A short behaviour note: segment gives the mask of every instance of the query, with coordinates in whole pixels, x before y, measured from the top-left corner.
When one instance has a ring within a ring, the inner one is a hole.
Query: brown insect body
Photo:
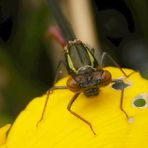
[[[97,61],[93,55],[90,50],[82,41],[78,40],[73,40],[75,41],[69,41],[65,48],[64,48],[67,66],[68,71],[70,75],[70,77],[67,82],[67,88],[74,92],[82,92],[87,96],[89,96],[98,95],[100,87],[108,85],[111,81],[111,75],[109,71],[104,70],[100,68]],[[78,54],[78,56],[72,56],[75,55]],[[79,58],[75,58],[77,57],[81,57],[81,59]]]
[[[88,96],[98,95],[99,91],[99,88],[107,85],[111,82],[111,75],[109,71],[100,69],[95,69],[91,67],[86,66],[88,67],[85,68],[84,66],[82,71],[80,70],[79,69],[78,74],[73,77],[70,77],[67,81],[67,85],[68,89],[69,89],[74,92],[84,92],[85,95]]]

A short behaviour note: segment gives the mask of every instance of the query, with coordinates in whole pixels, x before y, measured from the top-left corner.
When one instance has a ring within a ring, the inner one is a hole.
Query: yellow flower
[[[7,133],[10,128],[11,124],[8,124],[4,126],[5,127],[0,128],[0,147],[4,145],[6,141],[6,137]]]
[[[125,83],[131,85],[124,89],[123,103],[123,107],[126,112],[130,118],[130,120],[128,120],[123,112],[120,108],[121,94],[121,90],[117,90],[113,88],[111,84],[105,87],[100,88],[99,95],[90,97],[89,98],[82,94],[77,98],[71,109],[91,123],[96,134],[95,136],[88,125],[78,118],[73,115],[67,110],[67,106],[72,97],[73,97],[74,93],[69,90],[54,90],[50,96],[43,119],[37,127],[38,120],[40,120],[44,105],[45,104],[46,94],[40,97],[33,99],[26,108],[20,114],[13,125],[9,133],[6,143],[6,148],[75,148],[140,148],[148,148],[148,81],[142,78],[139,73],[135,72],[128,79],[124,79]],[[122,72],[117,68],[108,67],[110,68],[105,68],[110,71],[112,75],[113,79],[124,78]],[[65,85],[67,78],[64,78],[56,84],[58,86]],[[124,71],[128,74],[133,71],[125,68]]]

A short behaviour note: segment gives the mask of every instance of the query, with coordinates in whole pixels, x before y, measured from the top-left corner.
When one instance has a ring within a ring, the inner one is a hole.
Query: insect
[[[91,96],[99,95],[99,89],[113,82],[115,86],[116,84],[121,86],[119,87],[121,88],[117,87],[121,90],[120,107],[121,111],[124,113],[127,118],[129,118],[127,113],[126,112],[123,108],[123,102],[124,90],[127,86],[128,85],[124,83],[122,79],[120,79],[112,80],[112,77],[110,72],[106,70],[103,70],[103,64],[105,57],[108,57],[121,71],[126,78],[127,78],[132,74],[126,75],[126,74],[114,59],[108,54],[104,52],[101,57],[100,64],[97,61],[92,51],[86,44],[79,40],[75,39],[75,37],[72,31],[71,30],[69,31],[65,30],[65,26],[63,26],[63,30],[62,33],[67,35],[66,42],[63,42],[62,37],[53,31],[51,31],[52,36],[62,45],[64,49],[65,59],[65,63],[62,61],[59,62],[57,70],[58,71],[61,64],[66,65],[66,68],[70,76],[65,86],[54,86],[50,89],[49,89],[47,93],[47,97],[41,117],[38,123],[43,119],[44,113],[48,102],[49,96],[51,92],[57,89],[68,89],[74,92],[75,93],[73,97],[71,99],[67,106],[67,110],[73,115],[75,116],[81,120],[89,126],[94,135],[96,134],[93,128],[91,123],[79,115],[71,109],[72,106],[75,101],[81,93],[85,93],[83,94],[88,97]],[[48,1],[53,12],[57,18],[57,20],[60,24],[59,20],[65,21],[65,18],[60,14],[62,14],[57,6],[57,4],[55,5],[56,1],[50,0],[48,0]],[[55,78],[55,82],[57,80],[58,72],[57,73]],[[67,32],[71,32],[70,36]],[[62,23],[61,25],[58,26],[62,26]],[[69,29],[68,26],[67,29]]]
[[[101,66],[100,67],[98,63],[91,51],[82,41],[78,40],[73,40],[75,41],[69,41],[67,45],[64,47],[64,51],[66,62],[66,67],[68,72],[70,76],[67,82],[66,86],[53,86],[50,90],[49,88],[48,93],[45,105],[44,104],[44,108],[40,122],[43,118],[43,117],[46,107],[50,93],[54,90],[59,89],[68,89],[74,92],[75,94],[71,99],[67,107],[68,111],[75,116],[87,124],[90,128],[94,135],[96,134],[90,122],[85,119],[72,110],[71,109],[72,106],[75,101],[81,93],[84,93],[87,97],[97,95],[99,95],[99,89],[102,87],[106,86],[111,83],[117,84],[121,85],[119,89],[121,90],[120,107],[121,111],[123,111],[126,117],[129,118],[127,113],[126,112],[123,108],[123,102],[124,88],[128,86],[122,81],[124,80],[118,79],[112,80],[112,77],[110,72],[106,70],[103,70]],[[131,75],[126,75],[126,74],[118,64],[113,60],[111,56],[104,52],[101,59],[101,64],[106,56],[110,58],[117,67],[121,70],[123,74],[126,78],[130,76]],[[83,53],[81,59],[73,59],[76,57],[72,57],[72,52],[76,52],[76,48],[79,48],[80,54]],[[63,62],[61,60],[58,67],[60,67],[60,66]],[[83,52],[80,51],[83,50]]]

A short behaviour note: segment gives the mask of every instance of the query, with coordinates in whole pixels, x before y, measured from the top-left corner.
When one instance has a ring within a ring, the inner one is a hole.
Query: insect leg
[[[51,88],[47,91],[47,95],[44,106],[40,119],[37,123],[37,127],[39,123],[43,120],[44,114],[45,113],[47,104],[48,104],[49,96],[52,92],[53,90],[60,89],[67,89],[67,87],[65,86],[55,86]]]
[[[107,53],[106,52],[102,52],[104,53],[102,54],[100,63],[101,67],[104,67],[103,63],[106,56],[107,57],[113,62],[113,64],[117,67],[118,67],[125,77],[129,77],[128,76],[123,70],[119,64]]]
[[[42,120],[46,109],[47,103],[48,105],[49,96],[52,92],[53,90],[60,89],[67,89],[67,87],[65,86],[54,86],[47,91],[47,95],[44,106],[41,116],[40,120],[37,122],[37,127],[38,125]],[[63,61],[61,60],[58,64],[57,68],[56,69],[56,75],[54,79],[54,84],[56,82],[58,78],[59,72],[58,72],[61,65],[63,64],[65,66]]]
[[[62,64],[63,64],[64,67],[66,67],[66,66],[63,60],[60,60],[56,68],[56,73],[55,71],[56,75],[55,73],[54,84],[55,84],[58,79],[59,73],[60,75],[59,71]]]
[[[71,109],[72,105],[74,102],[78,97],[80,93],[76,93],[72,98],[69,103],[67,107],[68,111],[75,116],[87,124],[90,128],[94,135],[96,135],[96,133],[94,131],[92,126],[90,122],[86,120],[82,117],[73,111]]]
[[[124,83],[121,79],[120,81],[122,85],[121,93],[120,102],[120,107],[121,111],[125,114],[126,118],[129,119],[129,117],[127,113],[124,109],[123,106],[124,92],[125,88],[124,90]]]

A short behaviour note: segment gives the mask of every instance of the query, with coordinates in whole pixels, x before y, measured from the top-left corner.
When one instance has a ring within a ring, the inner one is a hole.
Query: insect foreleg
[[[96,133],[94,131],[92,126],[90,122],[85,119],[73,111],[71,109],[72,105],[74,102],[78,97],[80,93],[76,93],[72,98],[69,103],[67,107],[68,111],[75,116],[87,124],[90,128],[94,135],[96,135]]]
[[[39,123],[43,120],[44,114],[46,110],[47,104],[48,104],[49,96],[52,92],[53,90],[60,89],[67,89],[67,87],[65,86],[55,86],[51,88],[47,91],[47,95],[44,106],[41,116],[40,120],[37,122],[37,127]]]
[[[61,65],[63,64],[63,65],[66,69],[66,66],[63,60],[60,60],[56,68],[54,82],[54,84],[57,82],[59,74],[61,73],[59,72],[60,70]]]
[[[37,122],[37,127],[40,122],[41,121],[42,121],[46,108],[47,104],[48,104],[49,96],[52,92],[53,90],[60,89],[67,89],[67,87],[65,86],[54,86],[47,91],[47,95],[44,106],[40,120]],[[59,69],[62,64],[65,66],[64,62],[61,60],[58,64],[57,68],[56,69],[56,75],[54,79],[54,84],[57,80],[59,75]]]

